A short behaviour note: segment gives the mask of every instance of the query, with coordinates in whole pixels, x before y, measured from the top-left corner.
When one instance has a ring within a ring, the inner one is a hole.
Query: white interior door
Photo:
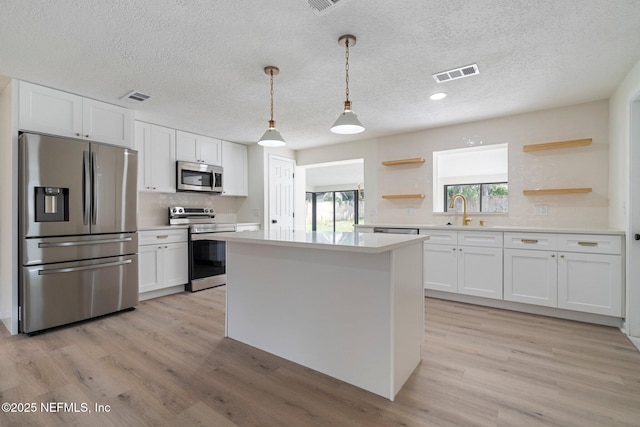
[[[274,156],[269,156],[269,211],[268,226],[270,230],[294,230],[294,178],[295,160]]]

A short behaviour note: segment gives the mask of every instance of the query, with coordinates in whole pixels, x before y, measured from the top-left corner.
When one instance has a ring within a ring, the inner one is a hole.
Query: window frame
[[[502,184],[506,185],[507,189],[507,196],[509,195],[508,191],[509,185],[508,181],[504,181],[502,182],[485,182],[469,183],[447,184],[443,184],[444,202],[444,212],[447,213],[453,212],[449,210],[448,189],[450,187],[457,186],[455,187],[464,186],[472,186],[479,185],[480,189],[479,193],[480,195],[478,205],[479,203],[479,211],[472,211],[472,213],[480,213],[484,214],[497,213],[507,213],[505,212],[487,212],[482,210],[483,206],[482,198],[482,194],[483,186],[492,185]],[[470,211],[467,211],[468,214]]]

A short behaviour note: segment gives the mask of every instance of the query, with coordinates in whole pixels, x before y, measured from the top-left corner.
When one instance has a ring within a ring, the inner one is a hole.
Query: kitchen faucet
[[[467,217],[467,200],[466,198],[463,194],[459,193],[453,196],[450,202],[449,207],[450,208],[454,208],[454,204],[457,198],[461,198],[463,202],[463,225],[468,225],[470,221],[471,223],[472,218]]]

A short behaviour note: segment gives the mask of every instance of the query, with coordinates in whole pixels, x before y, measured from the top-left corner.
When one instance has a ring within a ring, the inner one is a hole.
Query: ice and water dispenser
[[[35,187],[35,196],[36,200],[35,207],[35,222],[61,222],[69,220],[68,212],[69,204],[69,188],[53,187]]]

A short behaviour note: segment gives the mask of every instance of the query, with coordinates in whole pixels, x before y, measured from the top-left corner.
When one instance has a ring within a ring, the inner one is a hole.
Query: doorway
[[[305,231],[350,232],[354,230],[353,225],[364,223],[364,159],[352,159],[342,161],[323,163],[304,166],[305,186]]]
[[[269,217],[267,223],[268,230],[281,230],[292,231],[294,228],[294,179],[295,161],[291,159],[270,155],[269,158]]]

